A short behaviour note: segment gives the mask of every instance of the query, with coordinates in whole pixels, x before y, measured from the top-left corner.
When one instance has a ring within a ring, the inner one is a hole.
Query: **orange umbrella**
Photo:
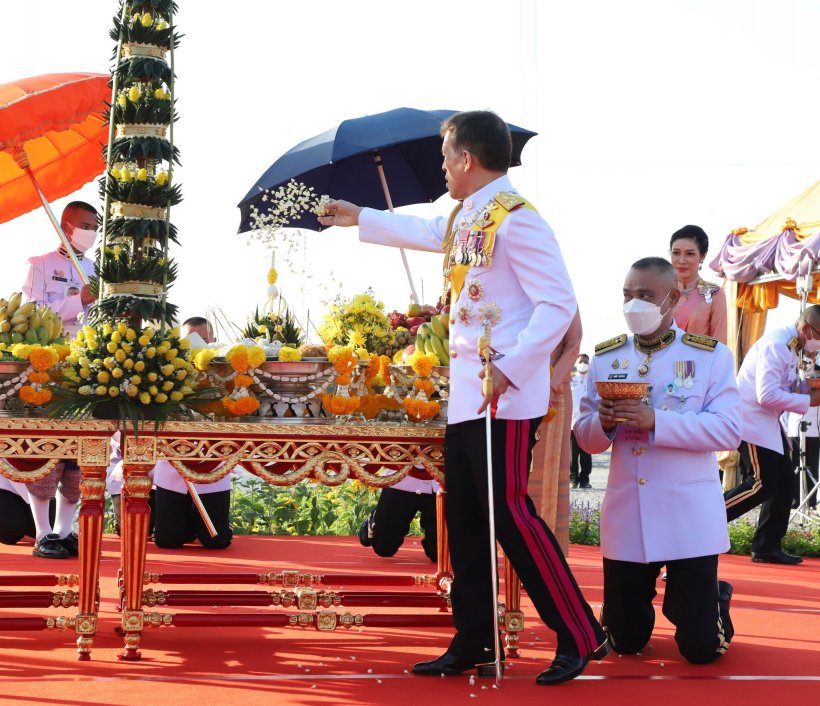
[[[105,74],[83,73],[60,73],[28,78],[0,85],[0,224],[44,205],[69,253],[74,254],[47,202],[66,196],[101,174],[105,169],[103,147],[108,143],[109,127],[104,121],[105,100],[110,100],[109,76]]]

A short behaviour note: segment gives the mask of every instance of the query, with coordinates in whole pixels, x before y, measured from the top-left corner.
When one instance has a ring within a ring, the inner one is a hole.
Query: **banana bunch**
[[[416,349],[426,354],[433,353],[438,357],[442,366],[449,366],[450,362],[449,349],[449,314],[432,315],[430,322],[421,324],[417,331],[415,345]]]
[[[8,300],[0,298],[0,342],[9,345],[15,343],[23,343],[47,345],[52,342],[62,342],[62,322],[60,317],[47,306],[39,306],[34,302],[22,303],[22,292],[14,292]]]

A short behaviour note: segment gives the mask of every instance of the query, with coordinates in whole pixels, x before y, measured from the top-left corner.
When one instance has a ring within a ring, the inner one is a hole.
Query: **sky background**
[[[183,246],[175,252],[181,274],[170,296],[183,318],[218,311],[238,326],[264,301],[270,250],[238,233],[240,200],[272,162],[296,144],[347,119],[399,107],[496,110],[504,119],[540,133],[523,149],[523,166],[510,171],[513,182],[537,207],[555,231],[574,284],[584,324],[583,350],[624,331],[620,291],[629,263],[648,255],[667,256],[669,235],[687,222],[701,225],[711,237],[710,261],[732,227],[752,227],[820,178],[820,141],[816,136],[820,102],[820,57],[815,48],[820,4],[812,0],[594,0],[585,2],[452,0],[313,2],[179,0],[178,29],[185,35],[176,55],[178,121],[174,131],[183,166],[174,172],[185,199],[171,214]],[[0,84],[45,73],[69,71],[109,72],[114,44],[108,35],[117,6],[115,0],[28,0],[4,6],[9,24],[26,30],[7,32],[0,47]],[[349,296],[371,286],[389,310],[406,308],[409,292],[398,251],[359,243],[354,229],[334,229],[294,236],[301,249],[290,253],[279,245],[280,290],[301,319],[322,320],[328,299],[340,289]],[[55,249],[57,239],[43,211],[0,224],[0,297],[20,289],[28,257]],[[409,253],[416,286],[432,304],[440,291],[440,255]],[[399,209],[420,215],[447,215],[454,204],[446,195],[435,203]],[[770,325],[794,319],[798,305],[787,300],[770,318]],[[100,206],[95,183],[72,195]],[[54,203],[58,217],[68,198]]]

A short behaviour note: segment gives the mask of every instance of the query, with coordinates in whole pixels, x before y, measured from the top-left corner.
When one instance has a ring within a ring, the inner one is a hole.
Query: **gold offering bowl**
[[[820,389],[820,376],[808,376],[805,378],[807,384],[809,388],[814,389]]]
[[[595,381],[597,391],[601,398],[612,400],[641,399],[648,393],[650,385],[648,382],[601,381]],[[615,417],[614,422],[624,422],[629,420]]]

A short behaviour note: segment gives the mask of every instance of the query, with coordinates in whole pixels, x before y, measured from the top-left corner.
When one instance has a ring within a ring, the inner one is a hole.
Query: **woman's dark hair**
[[[670,251],[676,241],[680,239],[689,239],[695,242],[697,246],[700,255],[705,256],[708,251],[709,240],[707,235],[701,227],[694,225],[687,225],[676,231],[671,237],[670,242]]]
[[[498,115],[490,111],[466,111],[454,115],[443,122],[440,136],[444,137],[450,132],[453,137],[453,143],[458,150],[466,150],[472,153],[487,170],[507,173],[511,163],[512,141],[508,126]]]

